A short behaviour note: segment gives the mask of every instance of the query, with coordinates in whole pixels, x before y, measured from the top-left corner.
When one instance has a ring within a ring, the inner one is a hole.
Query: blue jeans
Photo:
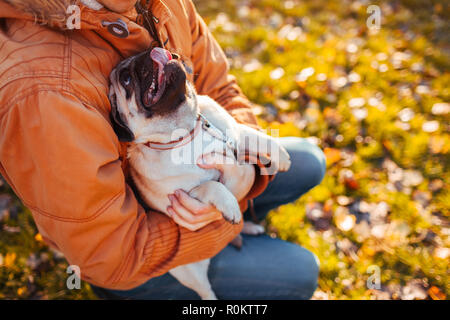
[[[309,299],[316,289],[319,270],[319,262],[314,254],[298,245],[264,235],[258,236],[244,236],[241,251],[229,245],[217,255],[211,259],[208,275],[213,289],[219,299],[234,299],[238,300],[253,299]],[[291,156],[292,164],[288,172],[279,173],[262,194],[254,200],[254,206],[258,219],[264,219],[269,211],[281,205],[294,201],[309,190],[320,183],[324,176],[326,167],[324,154],[318,147],[301,138],[288,137],[280,139],[282,144]],[[92,286],[94,292],[102,298],[155,299],[200,299],[196,293],[180,284],[174,277],[167,273],[161,276],[153,278],[141,285],[131,290],[110,290]]]

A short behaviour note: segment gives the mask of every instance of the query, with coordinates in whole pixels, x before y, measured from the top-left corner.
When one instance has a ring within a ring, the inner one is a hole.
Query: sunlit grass
[[[446,1],[376,1],[382,11],[382,25],[378,32],[370,32],[366,26],[368,1],[197,0],[196,4],[229,58],[231,68],[245,94],[260,107],[254,108],[262,127],[279,129],[281,136],[315,137],[314,141],[326,152],[328,164],[327,174],[322,184],[294,203],[283,206],[270,214],[267,233],[297,243],[314,252],[321,260],[321,273],[315,298],[336,299],[445,299],[450,294],[448,261],[450,256],[449,223],[449,115],[450,81],[448,48],[449,38],[449,9]],[[30,214],[13,195],[8,186],[2,185],[0,192],[0,298],[20,298],[77,299],[94,297],[86,282],[80,290],[68,290],[65,284],[67,263],[59,254],[48,249],[39,236]],[[367,288],[371,265],[380,268],[381,286],[379,290]]]

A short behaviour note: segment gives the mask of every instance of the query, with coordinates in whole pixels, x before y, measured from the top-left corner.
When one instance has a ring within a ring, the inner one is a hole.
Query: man
[[[220,299],[262,299],[266,298],[309,299],[317,286],[318,264],[313,254],[297,245],[264,236],[244,238],[244,245],[241,251],[227,245],[241,230],[242,224],[234,226],[224,221],[213,207],[198,206],[181,194],[172,201],[176,216],[173,220],[157,212],[144,212],[127,182],[126,145],[120,144],[109,122],[108,79],[110,71],[120,60],[159,44],[176,53],[192,72],[190,78],[199,93],[208,95],[217,101],[239,122],[256,127],[250,104],[228,72],[226,58],[195,9],[191,0],[155,0],[147,1],[125,0],[81,1],[78,5],[80,16],[79,28],[69,28],[68,19],[76,19],[77,10],[68,10],[72,0],[0,0],[0,172],[32,213],[42,238],[51,246],[63,252],[69,263],[80,267],[82,279],[89,282],[100,296],[117,298],[172,299],[196,298],[196,294],[181,285],[166,272],[173,267],[218,255],[212,259],[209,274],[213,289]],[[268,211],[282,204],[292,201],[322,181],[325,170],[324,156],[318,148],[299,138],[286,138],[281,141],[290,154],[293,163],[288,173],[279,173],[273,181],[255,171],[246,200],[254,198],[254,207],[259,219],[263,219]],[[225,170],[233,170],[213,163],[209,166]]]

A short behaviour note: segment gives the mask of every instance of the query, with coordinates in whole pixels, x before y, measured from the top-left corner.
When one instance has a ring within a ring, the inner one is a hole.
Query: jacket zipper
[[[160,39],[156,27],[154,23],[154,19],[158,19],[153,16],[152,12],[148,9],[150,0],[142,0],[136,2],[135,7],[138,14],[137,23],[141,22],[144,27],[150,34],[156,43],[154,46],[152,42],[152,47],[158,46],[164,49],[164,45]]]

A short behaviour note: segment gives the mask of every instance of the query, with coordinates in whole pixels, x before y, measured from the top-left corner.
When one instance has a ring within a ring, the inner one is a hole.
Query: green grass
[[[369,31],[366,26],[368,1],[359,1],[197,0],[196,5],[229,58],[232,70],[247,97],[262,107],[256,108],[261,126],[279,130],[281,136],[316,137],[315,141],[326,152],[328,164],[327,174],[322,184],[294,203],[282,207],[270,213],[267,230],[270,234],[299,244],[314,252],[321,260],[321,273],[315,298],[340,299],[447,299],[450,293],[448,259],[450,247],[449,202],[449,113],[438,112],[440,104],[450,101],[449,45],[449,9],[446,1],[373,1],[380,6],[382,14],[381,27],[377,32]],[[0,298],[53,298],[76,299],[94,297],[87,284],[80,290],[66,290],[66,262],[35,238],[37,232],[30,214],[4,185],[0,193],[9,193],[13,200],[10,217],[0,222],[4,230],[0,234],[0,252],[3,262],[0,268]],[[371,266],[378,266],[382,285],[379,290],[367,288]],[[31,263],[30,255],[36,255],[38,263]]]
[[[328,171],[323,183],[293,204],[286,205],[271,213],[267,230],[275,236],[300,244],[317,254],[321,262],[319,288],[315,298],[342,299],[370,299],[385,298],[402,299],[445,298],[449,293],[448,251],[449,247],[449,169],[448,153],[450,145],[448,130],[449,114],[438,114],[436,104],[449,101],[450,86],[448,46],[449,41],[448,6],[444,1],[377,1],[382,13],[381,28],[375,33],[366,27],[368,2],[356,1],[223,1],[196,1],[230,60],[232,70],[243,90],[254,103],[264,106],[258,109],[261,126],[280,130],[280,136],[317,137],[316,141],[327,153]],[[370,290],[366,284],[371,274],[369,266],[379,266],[381,281],[381,290]]]

